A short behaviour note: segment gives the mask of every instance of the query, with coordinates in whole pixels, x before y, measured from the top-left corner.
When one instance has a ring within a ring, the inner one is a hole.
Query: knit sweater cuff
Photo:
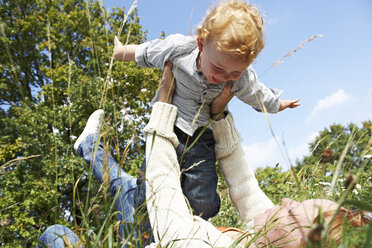
[[[216,143],[215,146],[215,151],[217,159],[220,159],[227,156],[233,152],[240,144],[241,138],[239,133],[235,127],[234,121],[230,112],[225,118],[218,121],[213,122],[212,127],[214,138]]]
[[[177,108],[173,105],[161,102],[156,102],[153,106],[151,116],[149,122],[144,129],[144,133],[155,133],[160,136],[161,136],[170,140],[175,148],[177,148],[179,144],[178,139],[174,132],[174,124],[176,119],[177,113]]]

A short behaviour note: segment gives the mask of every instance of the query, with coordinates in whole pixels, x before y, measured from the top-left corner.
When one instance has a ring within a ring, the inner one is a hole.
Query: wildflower
[[[3,227],[8,226],[10,223],[10,221],[8,217],[7,217],[3,220],[1,220],[0,225]]]
[[[100,210],[100,206],[97,204],[95,204],[92,209],[95,214],[98,214]]]
[[[344,185],[346,189],[350,187],[351,189],[355,189],[354,188],[357,183],[357,177],[355,175],[351,174],[347,177],[347,178],[344,184]]]
[[[323,149],[322,152],[321,157],[321,161],[322,163],[326,163],[330,162],[331,158],[332,160],[333,151],[330,149]]]
[[[312,243],[319,243],[321,240],[321,236],[323,228],[324,229],[322,225],[317,225],[316,227],[309,232],[308,236],[308,240]]]
[[[61,132],[56,128],[52,127],[53,132],[54,134],[58,134]]]

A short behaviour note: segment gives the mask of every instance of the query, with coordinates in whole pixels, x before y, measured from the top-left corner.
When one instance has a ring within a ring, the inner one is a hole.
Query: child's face
[[[201,53],[200,62],[198,65],[198,69],[202,71],[208,82],[215,84],[220,82],[233,81],[238,80],[249,65],[240,57],[229,53],[220,51],[214,46],[213,42],[204,42],[198,38],[198,46]]]

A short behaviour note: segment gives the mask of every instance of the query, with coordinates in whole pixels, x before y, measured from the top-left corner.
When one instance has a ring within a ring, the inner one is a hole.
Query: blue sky
[[[286,110],[277,114],[268,116],[276,139],[272,135],[265,115],[256,112],[236,98],[228,106],[234,116],[237,127],[242,136],[242,143],[252,167],[274,166],[277,162],[285,169],[289,167],[289,163],[283,154],[287,152],[293,164],[296,159],[308,154],[308,144],[323,129],[334,123],[346,125],[351,122],[359,124],[363,121],[372,119],[372,1],[368,0],[310,0],[256,0],[250,2],[258,7],[266,21],[266,47],[254,63],[254,67],[263,82],[268,86],[284,90],[283,99],[301,98],[301,106],[292,110]],[[143,29],[148,31],[147,39],[157,39],[163,30],[167,36],[174,33],[194,34],[196,25],[201,21],[208,7],[212,1],[202,0],[138,0],[138,13]],[[272,64],[292,49],[296,48],[300,43],[316,34],[324,36],[308,43],[290,57],[285,58],[282,63],[267,71]],[[104,0],[106,8],[125,6],[129,8],[133,1],[113,0]]]

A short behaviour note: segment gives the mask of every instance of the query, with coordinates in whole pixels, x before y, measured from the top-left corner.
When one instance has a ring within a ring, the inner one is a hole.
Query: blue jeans
[[[181,185],[183,193],[187,198],[193,210],[194,215],[200,216],[206,220],[216,215],[220,208],[220,198],[217,189],[218,178],[216,172],[216,158],[214,150],[215,143],[212,130],[207,128],[198,139],[198,135],[202,132],[203,127],[198,128],[192,136],[189,136],[175,126],[174,131],[177,136],[180,143],[176,151],[180,164],[180,168],[182,172]],[[196,143],[185,153],[184,152],[196,139]]]
[[[220,198],[217,189],[218,178],[216,172],[216,159],[214,149],[215,143],[212,130],[207,128],[198,139],[198,135],[202,132],[203,127],[197,129],[192,137],[188,135],[174,125],[174,131],[180,143],[176,150],[177,156],[179,160],[180,168],[182,172],[181,183],[182,190],[193,210],[194,215],[200,216],[206,220],[216,215],[220,208]],[[145,174],[145,160],[141,166],[140,170]],[[195,144],[186,152],[186,149],[196,140]],[[138,175],[138,184],[140,185],[141,175]]]
[[[150,225],[148,221],[139,229],[135,228],[134,217],[136,213],[136,209],[141,209],[145,199],[145,187],[137,187],[137,178],[131,176],[121,169],[112,157],[109,151],[104,150],[102,143],[97,143],[98,134],[91,134],[86,137],[78,147],[77,152],[86,162],[92,171],[93,174],[101,184],[105,175],[109,175],[110,187],[110,191],[112,195],[117,196],[116,201],[116,205],[118,218],[123,224],[119,227],[120,234],[122,238],[128,237],[128,235],[132,235],[137,239],[140,231],[142,233],[146,231],[150,232]],[[50,227],[40,236],[39,240],[49,247],[53,243],[49,243],[55,241],[51,247],[64,247],[63,239],[58,236],[60,236],[67,232],[72,234],[66,236],[68,239],[73,238],[70,242],[75,241],[77,237],[69,228],[58,225]]]
[[[73,245],[74,245],[80,241],[80,240],[76,234],[70,229],[62,225],[54,225],[49,227],[48,227],[44,233],[39,237],[39,241],[49,248],[63,248],[68,246],[66,245],[65,247],[65,243],[62,237],[63,236],[64,236],[68,239],[72,246]],[[36,247],[38,248],[42,248],[42,246],[38,244]]]

